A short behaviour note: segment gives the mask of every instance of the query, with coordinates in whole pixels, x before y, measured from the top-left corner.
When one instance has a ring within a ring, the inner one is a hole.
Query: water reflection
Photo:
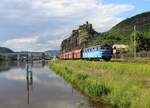
[[[41,64],[42,64],[42,67],[45,67],[46,63],[46,61],[44,59]]]
[[[27,87],[27,104],[31,103],[30,102],[30,92],[32,92],[33,88],[33,77],[32,64],[28,63],[26,67],[27,69],[26,68],[26,73]]]
[[[26,62],[0,62],[0,72],[2,72],[9,71],[9,70],[17,67],[23,69],[27,68],[26,67]]]
[[[58,76],[52,71],[48,68],[47,62],[41,61],[43,62],[33,62],[33,64],[28,64],[24,62],[17,63],[6,63],[5,67],[9,68],[8,69],[8,70],[4,69],[1,70],[0,75],[0,108],[112,108],[108,105],[105,105],[97,103],[94,103],[84,96],[79,92],[76,90],[69,84],[60,77]],[[1,65],[3,67],[5,65]],[[33,83],[34,81],[34,85],[33,87]]]
[[[10,67],[11,64],[7,62],[1,62],[0,65],[0,72],[8,71],[9,70],[11,66]]]
[[[19,68],[20,67],[21,69],[25,69],[26,67],[26,62],[24,61],[22,62],[17,62]]]

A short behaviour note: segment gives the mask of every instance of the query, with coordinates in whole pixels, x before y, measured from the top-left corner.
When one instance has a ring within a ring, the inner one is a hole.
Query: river
[[[32,68],[32,72],[33,73],[28,76],[27,72],[27,64],[22,62],[23,63],[18,63],[16,62],[12,63],[4,62],[6,63],[1,63],[0,68],[0,108],[111,108],[110,106],[105,104],[93,102],[89,99],[76,90],[62,78],[57,75],[51,70],[48,67],[47,63],[43,62],[35,62],[32,64],[30,64]]]

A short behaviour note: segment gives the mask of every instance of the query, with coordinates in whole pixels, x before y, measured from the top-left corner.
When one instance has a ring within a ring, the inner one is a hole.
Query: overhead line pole
[[[136,25],[134,25],[134,58],[136,58]]]

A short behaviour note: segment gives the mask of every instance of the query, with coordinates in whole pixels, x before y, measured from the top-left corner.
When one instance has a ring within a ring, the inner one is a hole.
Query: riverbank
[[[68,81],[79,88],[82,92],[91,97],[102,100],[120,108],[150,108],[150,66],[147,64],[140,64],[111,62],[102,62],[86,61],[76,60],[78,61],[64,60],[57,60],[55,61],[50,61],[49,64],[50,68],[52,69],[58,74],[62,76]]]

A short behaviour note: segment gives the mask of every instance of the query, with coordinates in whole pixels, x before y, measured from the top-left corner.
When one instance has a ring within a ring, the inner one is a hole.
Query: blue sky
[[[108,3],[123,4],[133,4],[131,5],[135,6],[133,10],[120,14],[119,16],[127,18],[125,17],[129,17],[143,12],[150,11],[150,0],[104,0],[104,3]]]
[[[86,23],[84,22],[88,21],[93,24],[93,26],[97,31],[101,32],[109,30],[113,26],[124,19],[132,16],[146,11],[150,11],[150,0],[1,0],[0,7],[0,46],[8,47],[16,51],[22,51],[26,50],[31,51],[42,51],[54,49],[59,49],[61,41],[66,38],[70,35],[72,30],[77,28],[81,24]]]

